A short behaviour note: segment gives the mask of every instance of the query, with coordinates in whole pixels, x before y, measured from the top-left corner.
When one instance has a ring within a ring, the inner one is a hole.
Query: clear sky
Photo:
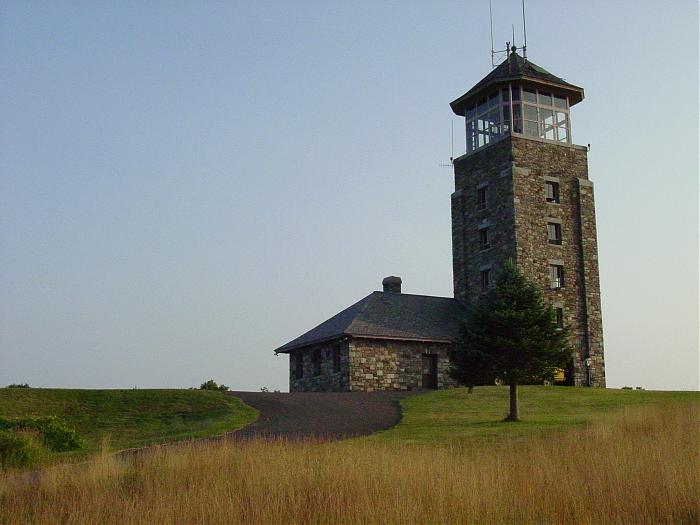
[[[2,2],[0,24],[0,386],[17,381],[45,387],[188,387],[212,378],[236,389],[287,388],[287,356],[274,356],[272,350],[379,288],[384,275],[401,275],[406,293],[452,295],[450,204],[453,180],[448,164],[452,119],[460,152],[465,147],[462,123],[447,106],[490,71],[489,1],[304,1],[292,2],[87,2]],[[608,385],[668,389],[698,389],[698,5],[696,1],[528,1],[528,58],[587,91],[585,101],[572,109],[573,141],[590,145],[590,178],[595,182]],[[519,0],[494,0],[495,42],[502,48],[515,23],[517,45],[522,43]]]

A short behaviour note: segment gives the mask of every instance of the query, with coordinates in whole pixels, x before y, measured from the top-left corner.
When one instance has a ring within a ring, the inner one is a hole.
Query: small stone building
[[[362,391],[432,389],[456,386],[447,373],[449,363],[447,348],[459,331],[460,322],[465,312],[461,303],[451,298],[407,294],[401,293],[401,279],[393,276],[384,279],[382,292],[376,291],[306,333],[275,350],[275,353],[289,353],[290,392],[317,391]]]

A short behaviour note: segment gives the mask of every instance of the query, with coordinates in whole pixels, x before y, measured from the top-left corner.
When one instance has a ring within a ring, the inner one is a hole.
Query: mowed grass
[[[550,431],[560,431],[583,426],[615,414],[628,407],[661,403],[700,402],[700,392],[671,392],[636,390],[597,389],[545,386],[519,386],[520,413],[522,421],[514,423],[502,423],[508,411],[509,395],[508,387],[485,386],[475,387],[472,394],[468,394],[466,388],[445,390],[407,397],[401,401],[403,417],[399,425],[365,439],[397,443],[441,445],[474,445],[486,441],[501,441],[514,438],[531,436],[535,433]]]
[[[700,520],[700,467],[698,443],[698,403],[670,403],[624,408],[583,428],[570,426],[568,431],[551,433],[536,432],[527,437],[495,443],[477,439],[478,446],[432,446],[358,440],[339,442],[293,442],[254,440],[246,442],[185,443],[176,447],[161,447],[147,453],[120,458],[106,454],[86,464],[53,467],[34,477],[18,474],[0,475],[0,524],[98,523],[103,524],[177,523],[286,524],[493,524],[516,523],[596,524],[697,524]]]
[[[101,390],[51,389],[14,389],[2,388],[0,392],[0,417],[57,416],[75,428],[87,443],[83,454],[100,450],[107,439],[110,451],[188,438],[212,436],[243,427],[257,418],[257,412],[233,396],[213,391],[163,389]]]

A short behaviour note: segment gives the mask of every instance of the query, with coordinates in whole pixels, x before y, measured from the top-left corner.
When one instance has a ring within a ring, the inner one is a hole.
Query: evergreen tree
[[[494,287],[480,297],[478,301],[470,307],[459,337],[450,351],[451,373],[455,380],[471,388],[475,385],[491,383],[495,380],[501,380],[510,387],[510,411],[507,420],[515,421],[519,420],[517,385],[534,380],[552,379],[556,369],[566,367],[572,359],[573,350],[569,343],[569,329],[557,327],[554,309],[545,303],[539,289],[527,279],[512,261],[508,261],[502,273],[497,279]]]

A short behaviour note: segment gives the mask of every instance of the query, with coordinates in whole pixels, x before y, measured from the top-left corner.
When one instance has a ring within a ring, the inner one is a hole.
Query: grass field
[[[59,389],[14,389],[2,388],[0,392],[0,417],[57,416],[75,428],[85,440],[86,446],[81,454],[99,451],[105,439],[109,441],[109,449],[116,450],[187,438],[211,436],[242,427],[256,419],[256,412],[236,398],[219,392],[196,390],[91,390]]]
[[[427,394],[407,397],[401,402],[403,410],[402,422],[395,427],[367,438],[374,441],[410,444],[453,445],[478,445],[485,441],[500,441],[520,437],[527,437],[540,432],[567,430],[583,426],[613,415],[628,407],[661,403],[700,402],[700,392],[671,392],[636,390],[595,389],[562,387],[526,386],[518,387],[522,422],[508,424],[501,422],[508,412],[508,387],[475,387],[471,395],[464,388],[436,391]]]
[[[622,524],[699,523],[700,461],[698,454],[698,403],[671,402],[624,408],[605,418],[597,418],[587,427],[571,425],[564,432],[533,432],[529,437],[497,442],[477,438],[478,446],[432,446],[364,440],[325,443],[269,441],[194,443],[156,449],[151,453],[119,459],[106,454],[86,464],[53,467],[36,477],[7,474],[0,478],[0,524],[98,523],[103,524],[169,523],[314,524],[488,524],[493,523]]]

